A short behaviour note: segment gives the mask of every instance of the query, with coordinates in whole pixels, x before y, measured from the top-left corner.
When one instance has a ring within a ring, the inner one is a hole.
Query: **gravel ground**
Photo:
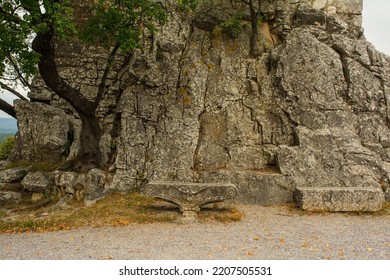
[[[335,213],[325,215],[317,214],[305,214],[297,210],[292,210],[287,207],[238,206],[237,208],[246,215],[241,222],[229,223],[213,222],[185,224],[135,224],[123,227],[83,228],[74,230],[44,233],[0,234],[0,259],[54,259],[147,259],[151,260],[158,259],[261,259],[277,260],[282,259],[355,259],[390,260],[390,215],[351,215]]]

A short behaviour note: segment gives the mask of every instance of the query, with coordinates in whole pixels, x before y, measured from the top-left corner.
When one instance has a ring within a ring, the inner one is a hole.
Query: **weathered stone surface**
[[[51,189],[53,185],[53,175],[50,173],[44,173],[39,171],[37,172],[31,172],[27,175],[25,176],[21,182],[21,185],[24,189],[34,193],[48,193],[53,189]]]
[[[148,183],[143,189],[142,194],[149,196],[159,198],[180,206],[180,210],[185,218],[195,218],[201,207],[210,203],[221,202],[225,200],[234,198],[237,194],[237,188],[232,183],[197,183],[171,182],[156,181]]]
[[[17,205],[21,203],[22,198],[20,193],[9,191],[0,191],[0,206],[13,205]]]
[[[206,31],[210,31],[210,32],[214,30],[216,26],[225,20],[227,20],[229,17],[225,10],[211,6],[206,6],[199,9],[198,8],[197,13],[194,19],[194,24],[196,27]]]
[[[78,184],[83,184],[85,180],[85,176],[81,176],[83,175],[73,172],[55,171],[55,175],[54,176],[56,185],[65,189],[70,188],[72,188]]]
[[[386,202],[390,202],[390,189],[387,189],[385,193],[385,198]]]
[[[258,61],[242,58],[244,53],[248,53],[249,39],[245,34],[240,34],[241,44],[232,43],[217,33],[214,39],[208,37],[203,30],[195,29],[184,53],[176,52],[168,55],[163,53],[165,72],[160,73],[160,79],[165,80],[164,87],[145,88],[142,84],[129,87],[124,91],[121,101],[122,114],[120,136],[117,142],[116,172],[111,187],[126,188],[140,187],[147,180],[209,181],[206,174],[227,170],[234,174],[235,170],[261,171],[275,165],[277,145],[284,143],[290,146],[294,141],[293,131],[287,118],[279,109],[271,104],[273,91],[272,82],[269,77],[259,74],[267,71],[269,56],[265,53]],[[187,36],[191,30],[188,25],[182,24],[176,34],[162,29],[163,35],[158,42],[164,45],[166,31],[170,42],[175,42],[180,50],[182,42],[181,37]],[[237,184],[238,189],[245,188],[247,184],[243,181]],[[205,41],[203,47],[197,43],[202,37]],[[180,61],[180,69],[177,69],[175,61]],[[150,61],[150,63],[160,65],[160,61]],[[220,48],[212,48],[213,44],[219,44]],[[149,79],[145,72],[141,79]],[[203,57],[199,61],[199,54],[203,51]],[[255,180],[250,184],[256,186]],[[263,90],[258,87],[261,83]],[[172,30],[178,27],[172,26]]]
[[[238,186],[238,192],[236,196],[233,200],[238,203],[243,204],[275,205],[293,201],[294,187],[287,177],[272,170],[259,171],[251,170],[217,170],[213,171],[207,171],[199,173],[199,182],[230,182],[236,186]]]
[[[100,198],[103,194],[108,181],[110,180],[109,175],[105,172],[99,169],[91,169],[87,174],[73,172],[55,171],[55,185],[59,188],[61,195],[74,195],[77,200],[81,200],[83,197],[87,200],[94,200]]]
[[[98,169],[93,169],[88,172],[86,176],[85,187],[85,195],[87,200],[93,200],[97,199],[101,197],[104,191],[104,188],[108,180],[108,174],[102,170]]]
[[[26,168],[22,167],[20,168],[16,168],[8,169],[0,171],[0,183],[16,183],[21,182],[24,177],[28,174],[30,168]]]
[[[303,5],[295,16],[297,26],[293,25],[284,42],[272,50],[271,55],[265,53],[257,60],[247,59],[244,54],[248,53],[248,37],[241,34],[239,40],[234,43],[220,35],[214,30],[214,38],[208,38],[203,30],[186,28],[185,22],[176,35],[162,30],[162,36],[157,39],[162,45],[169,33],[169,41],[179,49],[182,36],[189,38],[185,52],[164,56],[163,64],[170,76],[161,75],[165,88],[146,88],[141,84],[128,87],[123,94],[121,133],[117,143],[116,174],[113,181],[120,183],[124,177],[131,189],[147,180],[211,181],[215,182],[228,181],[235,183],[240,193],[247,194],[247,197],[237,196],[237,201],[267,204],[291,201],[294,188],[301,186],[325,187],[330,185],[342,187],[379,186],[383,174],[383,147],[373,135],[385,135],[389,133],[384,121],[386,114],[386,104],[383,100],[383,87],[378,79],[377,70],[367,70],[380,60],[367,42],[352,35],[348,25],[337,15],[337,11],[343,11],[342,3],[333,2],[337,10],[331,17],[327,12],[329,2],[317,2],[316,11]],[[280,173],[265,175],[260,173],[274,165]],[[361,140],[364,135],[371,144],[362,146]],[[373,111],[368,118],[363,117],[361,111]],[[145,83],[155,75],[141,76]],[[158,65],[163,62],[148,60],[149,65]],[[180,68],[172,67],[174,61],[179,61]],[[281,5],[283,11],[292,12]],[[369,120],[376,123],[365,124]],[[363,131],[369,128],[376,131]]]
[[[338,187],[334,188],[331,187],[327,188],[317,188],[303,187],[301,188],[297,187],[297,202],[302,209],[310,211],[377,211],[383,208],[384,194],[381,189],[367,188],[342,188]]]
[[[16,160],[33,161],[40,161],[57,162],[73,156],[78,152],[79,142],[78,138],[80,127],[80,122],[60,109],[41,103],[18,100],[15,103],[15,110],[17,114],[18,124],[18,132],[16,138],[16,144],[17,146],[14,157]]]
[[[0,170],[6,169],[6,168],[11,162],[7,160],[0,160]]]
[[[315,33],[308,30],[296,29],[291,32],[279,57],[279,66],[277,75],[280,79],[281,88],[291,101],[284,100],[289,106],[287,112],[296,123],[297,146],[293,147],[281,146],[278,155],[279,166],[282,173],[291,177],[297,187],[326,187],[330,186],[339,187],[369,187],[378,188],[383,178],[387,182],[388,174],[385,170],[388,163],[385,154],[384,147],[380,139],[389,134],[389,128],[386,124],[386,86],[382,83],[388,79],[381,72],[377,72],[374,52],[368,51],[373,47],[363,40],[355,40],[339,35],[334,35],[323,41],[325,33]],[[308,110],[316,112],[310,117],[303,117]],[[388,65],[386,58],[382,56],[381,63]]]
[[[320,11],[316,8],[309,8],[305,6],[301,6],[297,11],[295,15],[295,23],[298,25],[318,25],[320,26],[325,24],[326,22],[326,15],[322,12]]]

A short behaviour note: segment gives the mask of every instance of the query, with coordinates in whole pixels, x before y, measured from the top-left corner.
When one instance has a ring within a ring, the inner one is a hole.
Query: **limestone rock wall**
[[[286,35],[280,34],[277,19],[259,24],[263,54],[255,59],[248,56],[250,28],[243,22],[242,31],[238,38],[232,39],[216,24],[201,21],[210,10],[202,8],[195,18],[195,26],[178,16],[172,19],[151,47],[152,52],[137,55],[131,70],[138,82],[126,89],[121,100],[122,116],[120,136],[117,143],[116,174],[110,187],[123,190],[131,186],[139,186],[149,180],[203,181],[230,181],[238,185],[241,191],[238,200],[253,203],[269,204],[292,200],[294,187],[301,186],[323,187],[328,186],[380,186],[387,174],[379,166],[385,166],[387,162],[360,143],[359,127],[372,127],[362,123],[360,112],[347,101],[346,95],[354,96],[356,105],[365,103],[367,98],[373,101],[378,118],[386,122],[384,75],[380,79],[375,71],[366,69],[369,65],[386,73],[387,58],[376,52],[372,46],[359,36],[360,28],[361,3],[350,1],[315,1],[289,4],[284,0],[268,7],[268,13],[282,9],[286,12],[282,20],[290,26]],[[378,162],[377,172],[359,160],[360,156],[344,159],[349,150],[357,155],[372,154]],[[222,21],[230,15],[220,10],[213,14],[214,22]],[[350,70],[350,60],[361,66]],[[365,85],[362,80],[350,78],[365,75]],[[369,91],[362,90],[368,86],[378,87]],[[273,39],[277,36],[286,38],[281,41]],[[349,146],[355,137],[356,142],[353,148]],[[380,129],[387,135],[386,125]]]
[[[390,149],[388,76],[390,64],[389,58],[378,52],[362,37],[361,24],[362,0],[262,1],[261,10],[265,18],[259,25],[259,46],[262,54],[257,58],[249,57],[250,23],[248,17],[248,7],[238,1],[214,0],[199,7],[196,13],[184,15],[172,9],[168,23],[153,36],[145,34],[143,50],[136,50],[125,69],[118,67],[113,71],[108,93],[99,111],[104,131],[102,147],[115,156],[109,169],[113,177],[103,190],[131,191],[142,187],[147,181],[158,180],[193,182],[233,182],[240,191],[236,201],[247,203],[272,204],[292,201],[294,190],[298,187],[370,187],[387,191],[389,185]],[[64,65],[64,71],[69,71],[69,76],[79,75],[81,85],[90,76],[97,77],[95,71],[83,66],[74,68]],[[240,31],[233,34],[221,24],[238,14],[242,15],[239,23]],[[91,88],[85,87],[85,93],[96,91],[96,80],[91,80]],[[34,95],[49,95],[44,91],[35,91]],[[91,66],[97,60],[89,60]],[[48,101],[54,106],[53,98]]]

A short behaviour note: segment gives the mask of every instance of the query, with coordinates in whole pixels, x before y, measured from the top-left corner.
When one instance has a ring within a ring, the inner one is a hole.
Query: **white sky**
[[[364,0],[363,15],[363,22],[364,32],[367,39],[380,51],[390,55],[390,0]]]
[[[364,0],[363,17],[363,26],[365,35],[368,41],[369,41],[380,51],[390,55],[390,0]],[[14,97],[12,94],[5,93],[2,91],[0,91],[1,97],[11,104]],[[0,118],[9,117],[8,115],[4,113],[0,109]]]

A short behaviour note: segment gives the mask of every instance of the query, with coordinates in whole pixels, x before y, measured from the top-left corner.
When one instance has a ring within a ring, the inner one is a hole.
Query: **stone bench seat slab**
[[[314,211],[348,212],[357,211],[362,211],[366,212],[374,211],[378,211],[382,209],[384,201],[384,194],[381,189],[371,188],[355,188],[349,187],[344,188],[336,187],[338,188],[324,187],[297,187],[295,196],[297,203],[303,210]]]

